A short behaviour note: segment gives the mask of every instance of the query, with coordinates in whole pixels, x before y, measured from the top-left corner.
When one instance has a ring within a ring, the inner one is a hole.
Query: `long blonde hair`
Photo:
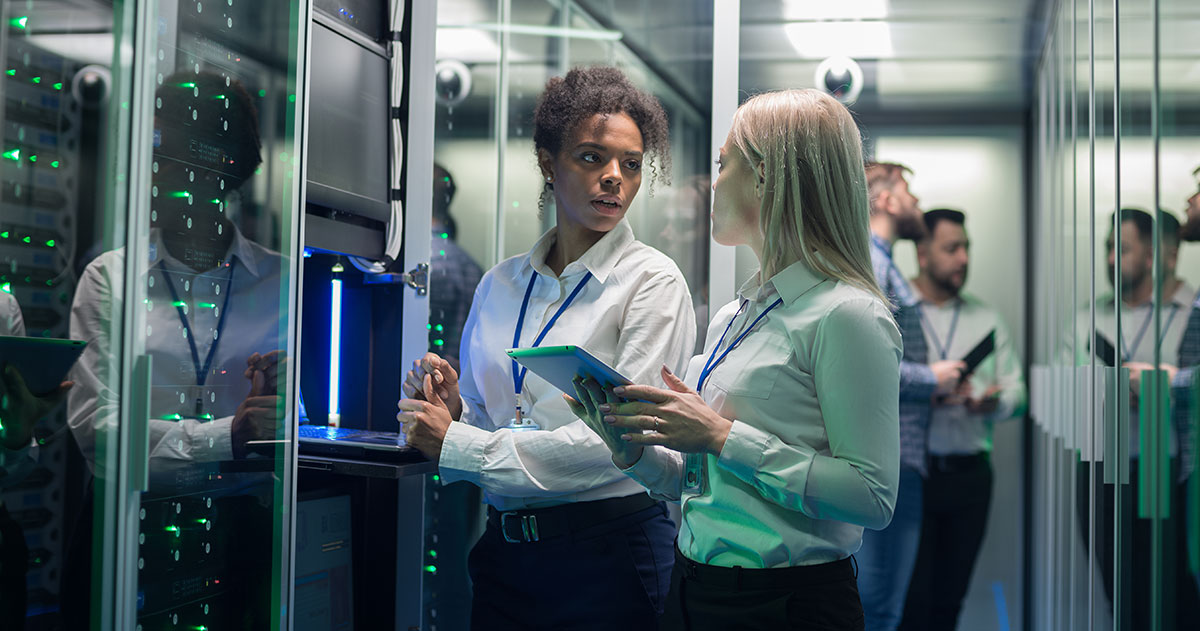
[[[859,129],[848,110],[829,95],[814,89],[768,92],[749,99],[736,111],[729,137],[755,172],[759,163],[764,164],[765,190],[761,203],[759,225],[764,238],[762,278],[767,279],[798,260],[817,272],[863,289],[887,302],[877,283],[870,260],[869,241],[869,206]]]

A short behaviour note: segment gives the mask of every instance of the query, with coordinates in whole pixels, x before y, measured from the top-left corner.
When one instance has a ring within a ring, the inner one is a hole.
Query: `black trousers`
[[[647,509],[562,536],[531,542],[509,543],[492,519],[468,557],[468,567],[474,591],[471,614],[471,628],[477,631],[650,631],[656,628],[670,574],[675,525],[668,517],[666,507],[660,501]]]
[[[917,559],[907,594],[901,628],[906,631],[943,630],[954,631],[978,556],[986,528],[992,492],[993,472],[986,452],[967,456],[932,457],[928,476],[925,480],[922,529]]]
[[[1123,514],[1122,542],[1120,562],[1124,587],[1127,619],[1118,622],[1118,628],[1127,629],[1149,628],[1151,617],[1151,578],[1154,573],[1152,558],[1152,540],[1155,529],[1159,530],[1162,552],[1158,560],[1158,572],[1162,595],[1160,613],[1164,629],[1193,630],[1200,629],[1200,593],[1187,561],[1187,531],[1185,521],[1186,484],[1176,484],[1177,464],[1173,459],[1170,469],[1171,498],[1170,517],[1164,520],[1143,519],[1138,516],[1138,497],[1139,461],[1133,459],[1130,466],[1129,484],[1120,486],[1117,492],[1115,485],[1104,484],[1103,464],[1096,463],[1096,490],[1091,507],[1088,506],[1089,492],[1088,463],[1079,463],[1077,470],[1077,513],[1084,542],[1089,540],[1088,522],[1090,511],[1095,511],[1097,536],[1092,542],[1108,599],[1112,602],[1114,590],[1115,545],[1115,529],[1113,525],[1115,502],[1121,501]]]
[[[29,553],[21,527],[13,519],[3,504],[0,504],[0,629],[7,631],[19,631],[25,627],[27,600],[26,574],[28,569]]]
[[[727,568],[695,563],[685,558],[677,551],[661,629],[675,631],[733,631],[836,630],[859,631],[864,630],[864,616],[857,586],[857,574],[852,558],[822,565],[764,569]]]

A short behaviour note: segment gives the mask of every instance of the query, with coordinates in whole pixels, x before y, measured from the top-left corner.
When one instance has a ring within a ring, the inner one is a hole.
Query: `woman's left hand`
[[[599,406],[604,421],[616,427],[650,431],[647,433],[630,432],[622,435],[623,440],[642,445],[660,445],[685,453],[701,453],[719,455],[732,426],[732,421],[721,416],[664,365],[661,370],[664,382],[670,389],[666,390],[649,386],[634,385],[615,388],[613,392],[630,401],[623,403],[612,403]]]

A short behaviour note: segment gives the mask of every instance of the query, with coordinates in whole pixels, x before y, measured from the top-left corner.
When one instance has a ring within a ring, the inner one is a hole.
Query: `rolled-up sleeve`
[[[749,422],[735,421],[717,462],[722,467],[756,489],[766,500],[816,519],[836,520],[876,529],[884,528],[891,519],[899,477],[899,445],[898,412],[900,345],[899,333],[886,309],[875,301],[858,300],[836,304],[822,317],[811,353],[816,393],[829,443],[829,455],[804,445],[789,444]]]

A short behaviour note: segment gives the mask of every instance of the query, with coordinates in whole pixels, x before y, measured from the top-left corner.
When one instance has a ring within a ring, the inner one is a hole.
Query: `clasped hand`
[[[402,389],[406,398],[399,401],[397,419],[408,444],[433,461],[438,461],[444,440],[451,423],[461,418],[462,404],[459,392],[458,375],[448,361],[433,353],[429,353],[414,362],[413,367],[407,374]]]
[[[605,441],[614,455],[614,463],[623,468],[633,465],[641,455],[641,448],[646,445],[662,445],[675,451],[719,455],[732,426],[732,422],[718,414],[693,390],[663,365],[661,371],[662,377],[669,390],[642,385],[621,386],[607,392],[591,379],[576,382],[576,397],[564,396],[574,413]]]

